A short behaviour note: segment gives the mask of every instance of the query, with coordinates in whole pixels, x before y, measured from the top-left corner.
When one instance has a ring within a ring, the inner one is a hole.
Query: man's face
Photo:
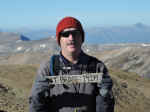
[[[65,30],[61,32],[60,35],[60,43],[61,49],[63,53],[68,53],[66,54],[71,53],[69,54],[75,53],[79,53],[81,50],[82,40],[82,36],[80,31],[74,28],[66,28],[68,29],[63,29]]]

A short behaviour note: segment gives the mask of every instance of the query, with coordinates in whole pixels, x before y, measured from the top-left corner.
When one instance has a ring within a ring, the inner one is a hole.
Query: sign
[[[86,73],[88,74],[74,75],[65,75],[51,76],[45,76],[45,78],[49,80],[49,84],[65,84],[80,83],[100,83],[102,79],[102,73]]]

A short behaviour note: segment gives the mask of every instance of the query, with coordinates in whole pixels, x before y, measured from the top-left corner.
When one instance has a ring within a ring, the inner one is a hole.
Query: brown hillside
[[[34,78],[36,73],[36,69],[38,68],[38,65],[0,65],[0,111],[9,112],[27,112],[28,110],[28,98],[33,81]],[[114,87],[113,89],[116,101],[115,110],[115,112],[149,112],[150,110],[150,94],[149,96],[150,91],[149,90],[150,86],[149,82],[150,80],[142,78],[136,74],[134,73],[124,72],[117,70],[112,69],[114,70],[110,70],[110,73],[113,79],[114,83]]]

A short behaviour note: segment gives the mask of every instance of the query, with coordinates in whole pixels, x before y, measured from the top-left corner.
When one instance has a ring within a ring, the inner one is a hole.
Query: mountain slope
[[[126,47],[114,50],[111,50],[109,53],[107,50],[107,54],[105,51],[103,55],[104,56],[101,56],[107,65],[109,65],[109,66],[117,69],[118,68],[124,70],[124,71],[135,72],[141,76],[145,77],[150,78],[150,69],[149,71],[150,61],[149,56],[150,50],[150,46],[146,46],[142,47],[143,46],[139,46],[137,47]]]
[[[39,65],[32,66],[30,65],[1,65],[0,68],[0,92],[0,110],[3,112],[3,111],[8,112],[27,112],[28,110],[28,96],[29,96],[32,84],[35,77],[36,71],[39,66]],[[149,112],[150,110],[150,97],[149,90],[150,86],[149,79],[142,78],[136,74],[135,73],[125,72],[118,70],[113,69],[109,71],[113,79],[114,85],[113,90],[116,101],[115,110],[115,112],[134,112],[132,111],[139,112]]]
[[[113,91],[116,101],[115,112],[134,112],[132,111],[139,112],[149,112],[150,110],[149,103],[150,105],[150,100],[149,89],[150,85],[149,82],[150,80],[148,79],[143,78],[134,73],[128,72],[124,72],[117,69],[114,69],[110,70],[111,75],[113,79],[114,85]]]

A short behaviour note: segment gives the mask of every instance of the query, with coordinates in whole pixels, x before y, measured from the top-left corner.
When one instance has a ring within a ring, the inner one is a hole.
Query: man
[[[76,18],[72,17],[64,17],[58,24],[56,30],[56,40],[61,49],[61,51],[59,55],[55,56],[55,60],[54,58],[42,64],[41,65],[38,71],[36,79],[33,85],[29,103],[30,112],[113,112],[114,110],[114,99],[112,93],[112,80],[109,75],[106,67],[102,62],[95,58],[86,54],[82,51],[81,47],[84,41],[84,32],[83,28],[81,24]],[[81,75],[85,73],[102,73],[102,81],[99,83],[80,83],[62,84],[58,84],[50,85],[48,80],[44,77],[49,76],[71,75]]]

